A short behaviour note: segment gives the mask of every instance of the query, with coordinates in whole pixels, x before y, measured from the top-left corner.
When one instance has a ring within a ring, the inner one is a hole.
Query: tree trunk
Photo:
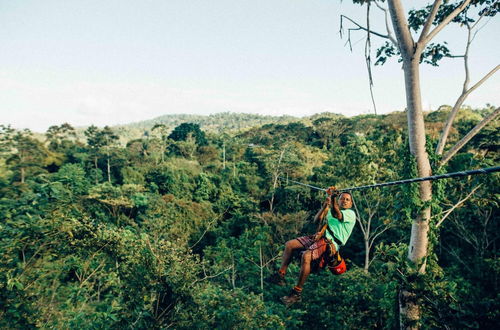
[[[431,168],[426,148],[426,141],[424,120],[421,103],[421,99],[419,75],[419,56],[414,56],[411,61],[405,61],[404,65],[406,93],[407,97],[407,111],[409,134],[410,153],[416,158],[418,173],[420,177],[431,176]],[[412,227],[408,256],[411,261],[416,263],[422,260],[427,254],[429,222],[430,216],[430,207],[423,208],[413,222]],[[432,197],[431,181],[424,181],[419,183],[419,195],[422,202],[430,201]],[[425,262],[419,271],[425,273]]]
[[[397,0],[388,1],[389,9],[400,52],[402,56],[405,81],[405,89],[407,101],[407,115],[410,153],[415,157],[419,176],[429,176],[431,172],[430,162],[426,150],[426,141],[424,119],[422,109],[419,70],[419,62],[422,51],[425,47],[425,43],[415,43],[410,32],[401,1]],[[426,207],[420,211],[413,221],[408,252],[408,258],[414,263],[422,262],[427,254],[430,213],[430,208]],[[399,295],[400,319],[400,328],[417,329],[420,316],[420,309],[414,293],[403,287]],[[425,203],[431,199],[432,195],[431,184],[428,180],[419,184],[419,194],[421,201]],[[425,273],[425,262],[423,262],[418,272]]]
[[[411,59],[405,59],[403,64],[405,79],[405,85],[407,100],[407,115],[409,135],[409,145],[411,154],[415,157],[419,176],[423,177],[431,175],[431,169],[428,155],[425,148],[426,142],[424,119],[422,110],[419,74],[419,63],[420,53],[416,52]],[[425,258],[427,254],[429,223],[431,212],[430,207],[424,207],[417,215],[412,224],[411,234],[408,252],[408,258],[415,264],[422,262],[419,272],[424,274],[425,270]],[[413,329],[417,329],[420,316],[420,309],[414,293],[402,288],[399,297],[401,320],[400,328]],[[421,201],[425,203],[432,198],[432,192],[430,180],[419,183],[419,194]]]
[[[405,59],[403,64],[405,79],[405,84],[407,100],[407,115],[409,135],[409,145],[411,154],[414,156],[417,164],[418,176],[423,177],[431,175],[431,168],[428,155],[425,147],[426,143],[424,120],[422,109],[419,73],[419,62],[420,54],[417,50],[411,59]],[[430,207],[424,207],[417,215],[412,224],[411,234],[408,252],[408,257],[413,263],[417,264],[422,263],[419,272],[424,274],[425,270],[425,257],[427,256],[429,223],[431,212]],[[413,329],[417,329],[420,316],[420,309],[414,293],[402,288],[399,297],[401,320],[400,328]],[[424,203],[432,199],[432,190],[430,181],[419,182],[419,194],[420,200]]]
[[[365,273],[368,273],[369,265],[369,256],[370,252],[369,237],[364,237],[365,251],[365,256],[364,269]]]
[[[25,183],[25,169],[26,168],[22,167],[20,169],[20,175],[21,183]]]
[[[107,170],[108,182],[111,183],[110,168],[110,163],[109,156],[108,154],[107,161]]]
[[[94,159],[95,171],[96,169],[95,174],[95,183],[97,186],[98,182],[98,171],[97,156],[95,156]]]
[[[260,271],[260,282],[261,292],[261,296],[262,302],[264,299],[264,277],[263,270],[265,266],[263,261],[262,244],[259,244],[259,253],[260,267],[259,265]]]
[[[286,150],[286,148],[284,148],[281,152],[279,158],[277,166],[276,164],[276,169],[274,173],[273,184],[272,191],[272,195],[270,201],[269,199],[270,208],[270,212],[273,213],[273,209],[275,194],[275,192],[277,185],[279,174],[279,168],[283,157]]]
[[[226,167],[226,158],[225,147],[225,143],[223,143],[223,169],[227,168]]]

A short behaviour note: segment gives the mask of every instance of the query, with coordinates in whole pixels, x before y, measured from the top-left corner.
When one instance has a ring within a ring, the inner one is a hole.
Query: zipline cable
[[[297,181],[291,180],[287,178],[279,177],[280,179],[284,179],[284,180],[298,184],[304,186],[314,189],[327,192],[326,191],[326,189],[325,189],[311,185],[302,183]]]
[[[449,178],[453,178],[481,174],[487,174],[496,172],[500,171],[500,165],[495,167],[485,168],[481,169],[449,173],[438,175],[408,179],[396,181],[367,185],[340,189],[337,191],[342,192],[353,191],[366,189],[380,187],[396,185],[425,181],[430,181]],[[284,179],[291,182],[314,189],[322,191],[326,191],[326,189],[307,184],[281,177],[278,178]]]

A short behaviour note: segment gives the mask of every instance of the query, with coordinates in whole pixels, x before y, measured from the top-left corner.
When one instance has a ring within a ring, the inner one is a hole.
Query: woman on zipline
[[[281,286],[285,285],[285,276],[287,268],[291,261],[294,252],[301,252],[301,267],[299,277],[297,284],[291,291],[289,295],[281,298],[282,302],[288,306],[300,301],[301,297],[302,288],[308,276],[312,272],[316,272],[324,268],[329,264],[342,261],[338,253],[340,246],[345,245],[355,225],[356,219],[355,213],[351,209],[353,205],[352,196],[349,192],[339,193],[335,187],[331,187],[326,190],[328,196],[322,207],[315,217],[314,220],[319,222],[318,232],[314,235],[300,237],[286,242],[279,271],[267,278],[267,281]],[[327,222],[322,227],[322,221],[326,215]]]

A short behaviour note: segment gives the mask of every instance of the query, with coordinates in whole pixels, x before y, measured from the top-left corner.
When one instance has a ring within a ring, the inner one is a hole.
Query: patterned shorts
[[[301,252],[301,254],[308,250],[312,251],[312,270],[315,271],[325,268],[330,259],[330,249],[328,245],[328,242],[324,237],[317,241],[314,241],[314,235],[310,236],[303,236],[296,239],[304,246],[305,250]],[[336,249],[338,250],[337,244],[333,243]]]

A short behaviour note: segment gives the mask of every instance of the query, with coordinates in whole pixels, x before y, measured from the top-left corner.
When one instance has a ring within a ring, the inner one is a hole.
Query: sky
[[[168,114],[210,114],[227,111],[268,115],[307,116],[326,111],[351,116],[373,112],[364,57],[364,32],[352,33],[353,51],[339,35],[341,13],[361,22],[365,21],[365,10],[346,1],[330,0],[105,0],[44,0],[0,1],[0,124],[43,132],[50,126],[67,122],[74,126],[125,124]],[[445,59],[439,68],[423,65],[421,72],[423,106],[425,110],[433,110],[444,104],[452,104],[461,92],[464,75],[463,62],[459,59]],[[402,110],[405,106],[404,81],[400,63],[393,59],[385,65],[373,68],[375,102],[379,114]],[[500,44],[497,37],[500,26],[499,18],[492,18],[477,34],[470,53],[471,84],[478,80],[500,61]],[[500,74],[497,73],[467,98],[466,104],[475,107],[500,104]],[[450,26],[435,41],[446,40],[456,55],[464,52],[465,30]],[[372,7],[371,28],[383,31],[383,13]],[[424,1],[404,1],[406,9],[428,3]],[[373,54],[382,41],[372,37]]]

